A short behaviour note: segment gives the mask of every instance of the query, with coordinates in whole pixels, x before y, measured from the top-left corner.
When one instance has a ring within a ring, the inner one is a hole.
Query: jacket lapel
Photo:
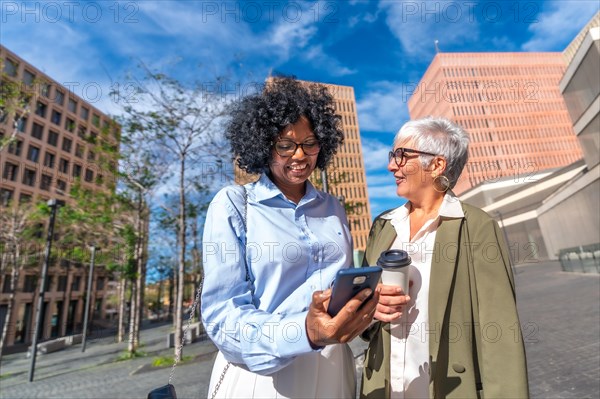
[[[380,219],[383,224],[382,228],[377,237],[377,239],[371,240],[372,246],[368,248],[366,253],[368,265],[372,266],[376,265],[377,260],[382,252],[389,249],[396,237],[396,232],[389,220]]]
[[[451,284],[456,268],[459,245],[459,234],[462,218],[458,219],[442,219],[436,234],[436,239],[432,262],[429,292],[429,328],[436,331],[438,339],[430,339],[430,354],[434,362],[437,358],[440,340],[441,329],[449,298]]]

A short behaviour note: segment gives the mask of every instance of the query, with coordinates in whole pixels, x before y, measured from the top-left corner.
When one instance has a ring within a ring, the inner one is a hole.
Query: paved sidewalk
[[[527,351],[531,396],[535,398],[597,398],[600,389],[600,276],[561,272],[558,264],[552,261],[516,267],[516,280],[521,322]],[[0,365],[0,398],[145,398],[149,390],[167,382],[170,368],[154,369],[149,366],[154,357],[173,353],[166,347],[166,335],[170,328],[169,324],[142,330],[143,350],[148,353],[148,357],[119,362],[114,361],[126,348],[126,343],[117,344],[112,337],[89,340],[85,353],[81,354],[81,345],[38,357],[34,383],[27,382],[29,362],[24,353],[5,356]],[[195,359],[177,368],[174,381],[179,398],[206,398],[215,348],[209,341],[195,343],[184,348],[184,354]],[[359,364],[364,344],[357,340],[352,345]]]
[[[600,275],[562,272],[558,262],[543,262],[517,267],[516,277],[517,297],[520,319],[526,347],[531,397],[536,398],[597,398],[600,391]]]

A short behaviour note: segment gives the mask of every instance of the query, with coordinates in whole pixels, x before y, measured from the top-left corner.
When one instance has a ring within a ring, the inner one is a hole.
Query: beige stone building
[[[34,94],[27,115],[18,119],[16,139],[0,151],[0,211],[30,201],[64,200],[68,206],[70,200],[68,193],[73,183],[78,180],[85,189],[109,191],[114,190],[117,164],[116,159],[119,144],[120,128],[108,116],[26,61],[4,47],[0,45],[0,58],[4,71],[3,76],[21,84]],[[67,261],[69,248],[62,248],[59,243],[54,243],[52,255],[55,259],[50,267],[42,314],[41,340],[81,333],[87,281],[87,265]],[[21,276],[17,284],[15,303],[5,349],[9,352],[23,347],[31,343],[39,276],[44,256],[39,256]],[[110,316],[111,312],[106,300],[109,288],[109,276],[102,266],[97,264],[92,285],[92,313],[94,318],[101,319]],[[4,323],[10,291],[10,269],[3,267],[0,276],[0,326]],[[0,122],[0,138],[9,138],[14,130],[14,121],[5,119]]]
[[[328,192],[338,197],[343,201],[346,208],[354,244],[354,249],[360,251],[365,249],[371,222],[371,215],[367,189],[367,185],[356,107],[356,103],[353,87],[321,83],[326,86],[335,99],[336,110],[342,119],[342,126],[345,136],[345,142],[333,159],[327,171],[327,180]],[[235,179],[238,184],[255,180],[257,176],[249,176],[235,167]],[[323,188],[321,172],[317,169],[313,174],[310,180],[318,188]]]

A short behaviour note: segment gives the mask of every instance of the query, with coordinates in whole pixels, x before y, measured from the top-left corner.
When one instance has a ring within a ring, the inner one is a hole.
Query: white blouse
[[[447,193],[444,198],[436,217],[427,221],[410,241],[410,223],[409,218],[410,202],[383,216],[383,218],[389,219],[396,231],[397,236],[390,249],[401,249],[407,251],[412,260],[409,272],[412,285],[409,290],[410,302],[406,305],[405,310],[399,320],[391,324],[390,386],[392,399],[429,398],[430,365],[429,360],[429,338],[436,339],[436,330],[429,330],[428,315],[429,288],[433,251],[437,229],[441,217],[448,218],[463,218],[464,214],[459,201],[453,194]]]

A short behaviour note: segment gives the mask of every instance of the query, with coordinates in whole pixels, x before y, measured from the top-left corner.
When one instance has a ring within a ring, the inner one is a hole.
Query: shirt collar
[[[445,218],[464,218],[464,213],[460,201],[450,190],[445,195],[442,203],[439,209],[438,216]],[[410,209],[410,202],[408,202],[403,205],[382,216],[380,218],[391,220],[403,220],[408,217]]]
[[[281,191],[271,180],[265,173],[262,173],[258,181],[251,183],[252,190],[254,194],[254,199],[258,202],[264,201],[279,196],[284,199],[285,197]],[[306,203],[318,198],[323,198],[323,193],[315,188],[308,179],[306,182],[306,193],[299,203]]]

